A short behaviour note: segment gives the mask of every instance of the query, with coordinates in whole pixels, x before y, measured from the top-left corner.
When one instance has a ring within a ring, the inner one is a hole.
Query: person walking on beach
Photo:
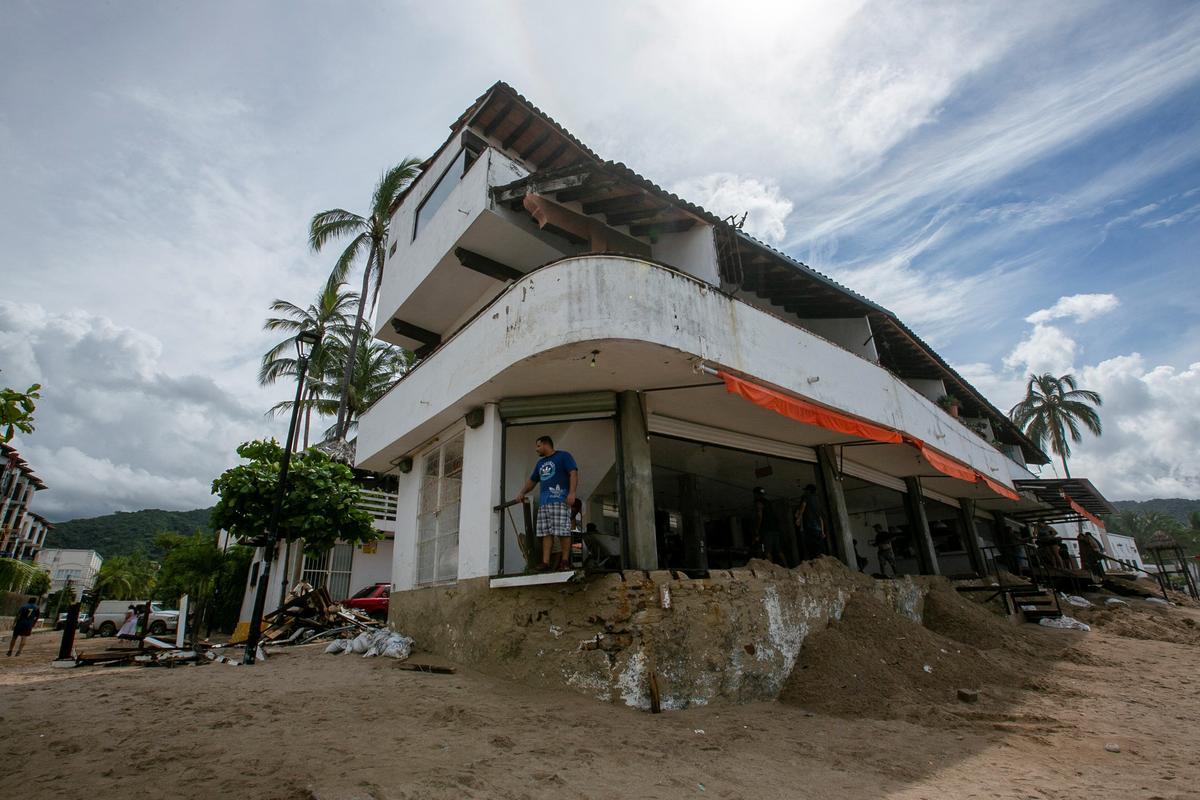
[[[36,623],[40,616],[40,612],[36,597],[31,596],[26,603],[19,608],[15,616],[13,630],[7,653],[9,657],[14,656],[13,649],[16,644],[16,655],[20,655],[27,639],[31,634]]]
[[[536,440],[535,449],[539,458],[529,478],[518,494],[516,499],[521,503],[536,484],[540,486],[539,506],[536,525],[536,535],[542,542],[542,560],[534,569],[544,571],[551,568],[550,560],[554,538],[559,539],[560,549],[558,568],[562,570],[570,570],[571,536],[571,509],[575,502],[578,483],[578,467],[570,452],[555,450],[551,436],[541,436]]]
[[[134,640],[138,639],[137,630],[140,614],[139,608],[132,605],[129,605],[121,627],[118,632],[118,639],[125,640]]]

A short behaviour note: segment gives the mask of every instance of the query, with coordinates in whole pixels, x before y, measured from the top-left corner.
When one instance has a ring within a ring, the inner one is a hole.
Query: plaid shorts
[[[565,503],[556,502],[540,506],[538,513],[536,525],[536,533],[537,537],[554,536],[570,536],[570,510]]]

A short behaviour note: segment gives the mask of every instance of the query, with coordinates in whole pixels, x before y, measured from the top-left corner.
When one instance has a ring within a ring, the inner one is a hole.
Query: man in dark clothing
[[[828,553],[828,538],[823,505],[817,493],[816,486],[810,483],[804,487],[801,502],[795,512],[795,524],[801,530],[803,554],[804,559],[814,559]]]
[[[876,548],[877,558],[879,565],[880,574],[887,576],[887,567],[891,568],[891,577],[897,577],[895,555],[892,542],[894,537],[891,531],[877,523],[872,526],[875,533],[873,544]]]
[[[13,631],[7,653],[10,657],[14,655],[13,650],[16,644],[17,655],[21,655],[26,639],[30,636],[35,625],[40,616],[40,611],[35,597],[29,597],[27,603],[19,608],[15,617]]]
[[[755,527],[754,540],[762,549],[764,557],[781,566],[787,566],[786,558],[782,551],[782,538],[777,516],[771,501],[767,500],[764,487],[756,487],[753,492],[755,511]]]

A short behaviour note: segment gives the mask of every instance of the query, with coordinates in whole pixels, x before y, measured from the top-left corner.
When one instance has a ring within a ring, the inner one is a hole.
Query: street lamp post
[[[279,536],[279,519],[286,494],[291,452],[291,443],[294,439],[306,375],[311,355],[320,342],[320,338],[316,332],[307,330],[296,335],[298,381],[296,397],[293,407],[282,457],[277,489],[268,524],[267,538],[262,566],[257,581],[255,598],[242,664],[254,664],[261,632],[261,626],[271,569]]]

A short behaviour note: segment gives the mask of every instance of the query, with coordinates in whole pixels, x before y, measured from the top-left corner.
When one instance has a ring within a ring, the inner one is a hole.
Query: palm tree
[[[336,286],[344,282],[354,263],[365,250],[366,256],[357,313],[349,341],[349,357],[345,360],[340,385],[337,419],[334,429],[336,437],[344,438],[349,427],[348,406],[353,364],[356,360],[359,341],[369,295],[373,306],[381,283],[387,237],[392,210],[402,194],[418,175],[421,161],[409,158],[383,172],[374,190],[368,215],[364,217],[342,209],[330,209],[317,214],[311,219],[309,242],[313,252],[319,252],[330,241],[350,237],[350,241],[337,260],[329,278],[329,283]],[[374,291],[370,290],[374,277]]]
[[[327,283],[315,302],[305,309],[285,300],[277,299],[270,305],[270,310],[282,316],[268,318],[263,325],[266,331],[286,331],[288,336],[264,354],[258,377],[260,385],[271,385],[282,377],[291,377],[297,375],[297,358],[290,356],[296,334],[307,330],[316,332],[322,341],[346,334],[350,328],[349,315],[359,296],[352,292],[342,290],[342,285]],[[308,447],[311,413],[315,404],[314,387],[320,382],[314,377],[322,374],[329,359],[329,350],[320,346],[312,355],[309,374],[303,394],[301,407],[305,410],[304,448]],[[295,450],[297,441],[289,444]]]
[[[1102,397],[1095,391],[1078,389],[1075,377],[1069,373],[1059,377],[1046,373],[1029,377],[1026,398],[1009,409],[1009,417],[1032,440],[1042,447],[1048,440],[1052,451],[1061,457],[1066,478],[1070,477],[1067,460],[1071,453],[1069,444],[1082,442],[1081,425],[1097,436],[1102,434],[1101,420],[1094,407],[1102,406]]]
[[[351,344],[343,334],[331,338],[325,347],[326,357],[324,372],[314,375],[311,395],[316,409],[320,415],[333,415],[344,399],[346,416],[340,432],[336,424],[324,433],[328,437],[345,436],[354,428],[361,413],[377,400],[403,376],[411,366],[412,354],[407,350],[380,341],[370,341],[363,347],[358,348],[349,386],[343,394],[339,390],[339,383]],[[290,411],[294,401],[287,400],[276,404],[270,411],[278,414]],[[362,330],[361,335],[366,336],[368,331]]]

